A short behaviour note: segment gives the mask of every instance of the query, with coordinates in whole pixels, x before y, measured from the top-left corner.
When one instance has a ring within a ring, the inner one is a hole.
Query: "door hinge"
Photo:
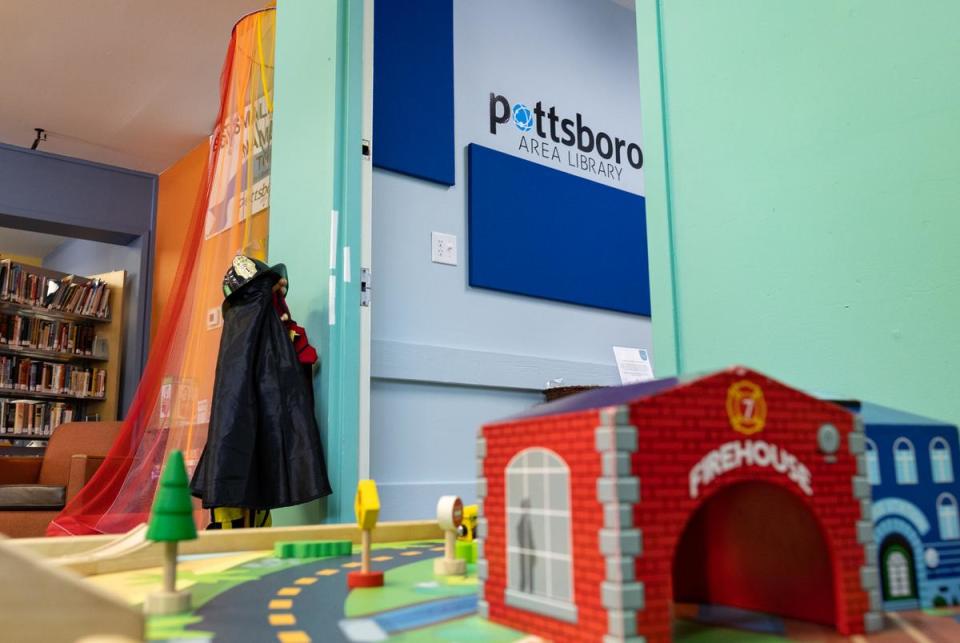
[[[371,304],[372,276],[371,270],[365,267],[361,267],[361,280],[360,285],[361,289],[360,298],[360,305],[363,307],[369,307]]]
[[[371,156],[371,143],[369,139],[362,139],[362,147],[361,149],[362,155],[365,159],[369,160]]]

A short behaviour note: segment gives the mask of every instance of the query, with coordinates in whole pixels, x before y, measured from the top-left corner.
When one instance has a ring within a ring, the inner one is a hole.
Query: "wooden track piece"
[[[12,545],[10,540],[0,540],[0,578],[17,581],[0,583],[0,629],[3,639],[20,643],[71,643],[86,635],[113,635],[124,636],[134,640],[142,640],[144,633],[144,619],[139,610],[84,580],[79,576]]]

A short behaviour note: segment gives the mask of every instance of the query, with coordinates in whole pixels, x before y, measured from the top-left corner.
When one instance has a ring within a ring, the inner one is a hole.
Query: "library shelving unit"
[[[70,420],[115,420],[117,416],[121,362],[124,270],[85,276],[72,275],[7,259],[0,259],[0,442],[19,451],[24,447],[42,448],[58,424]]]

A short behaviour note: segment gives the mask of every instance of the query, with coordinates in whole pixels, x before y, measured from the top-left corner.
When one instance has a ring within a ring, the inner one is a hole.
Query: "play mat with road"
[[[183,615],[148,618],[148,640],[198,643],[210,641],[278,641],[282,643],[391,641],[414,642],[490,642],[539,641],[535,637],[476,617],[477,581],[473,564],[465,576],[435,577],[431,560],[444,552],[441,542],[430,542],[374,544],[372,567],[386,571],[385,587],[348,590],[345,575],[361,566],[356,548],[352,555],[327,558],[277,558],[271,550],[180,557],[178,588],[192,588],[194,610]],[[960,641],[960,612],[953,610],[920,611],[888,615],[887,630],[868,637],[841,637],[822,627],[735,609],[710,606],[677,605],[673,639],[687,643],[764,643],[777,641],[930,642]],[[161,585],[162,569],[152,568],[88,577],[89,581],[137,605],[146,595]]]

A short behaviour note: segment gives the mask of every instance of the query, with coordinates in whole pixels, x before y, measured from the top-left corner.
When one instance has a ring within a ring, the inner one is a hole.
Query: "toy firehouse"
[[[733,369],[690,380],[668,379],[616,388],[594,390],[537,407],[519,416],[482,427],[478,444],[481,508],[478,574],[482,583],[479,612],[489,619],[555,640],[670,641],[672,603],[720,604],[832,625],[843,635],[877,630],[882,624],[880,587],[871,520],[870,486],[865,475],[866,437],[861,423],[840,406],[821,401],[746,368]]]

